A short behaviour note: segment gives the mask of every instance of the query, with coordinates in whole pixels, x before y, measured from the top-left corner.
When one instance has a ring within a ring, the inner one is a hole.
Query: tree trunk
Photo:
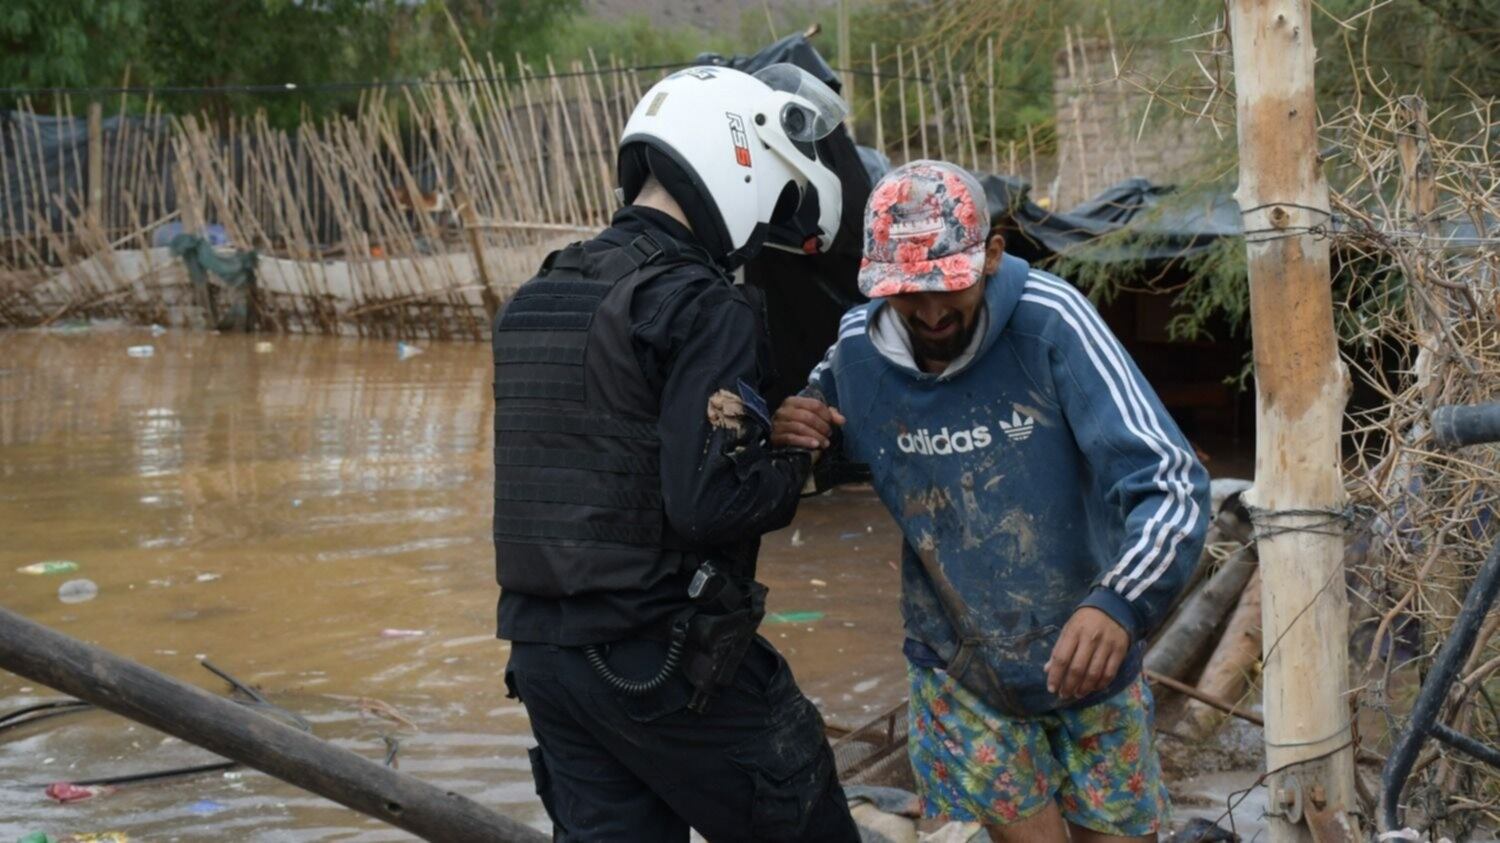
[[[1329,242],[1316,234],[1329,220],[1329,195],[1317,149],[1311,0],[1230,0],[1240,159],[1240,182],[1236,197],[1242,210],[1247,243],[1258,416],[1255,488],[1245,497],[1257,517],[1263,594],[1266,748],[1271,803],[1271,841],[1311,841],[1311,832],[1278,798],[1292,786],[1303,791],[1302,804],[1344,814],[1356,840],[1360,837],[1351,810],[1357,809],[1347,672],[1348,606],[1341,567],[1343,488],[1339,459],[1340,431],[1348,379],[1338,357],[1331,299]]]

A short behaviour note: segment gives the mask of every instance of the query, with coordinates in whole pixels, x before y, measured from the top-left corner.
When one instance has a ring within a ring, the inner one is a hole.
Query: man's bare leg
[[[1125,836],[1111,835],[1087,829],[1071,822],[1067,823],[1071,836],[1072,843],[1156,843],[1159,835],[1133,836]]]
[[[985,829],[993,843],[1068,843],[1069,839],[1068,825],[1064,820],[1057,805],[1054,803],[1021,821],[1002,826],[986,825]]]

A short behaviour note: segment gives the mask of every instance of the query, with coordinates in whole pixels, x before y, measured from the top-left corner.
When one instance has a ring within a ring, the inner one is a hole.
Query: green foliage
[[[300,84],[418,78],[438,69],[456,69],[464,50],[457,33],[477,57],[491,51],[500,59],[537,42],[577,13],[582,0],[272,0],[68,0],[6,0],[0,7],[0,75],[6,85],[31,89],[119,85],[128,77],[131,86],[200,87]],[[164,97],[163,105],[176,112],[204,111],[217,120],[266,108],[274,123],[289,125],[307,110],[316,115],[352,107],[359,94],[345,91],[303,91],[294,96],[218,92]]]
[[[7,0],[0,4],[0,78],[4,85],[30,88],[83,86],[114,81],[140,47],[147,0]]]
[[[704,52],[731,54],[757,48],[767,39],[746,48],[743,40],[721,33],[704,33],[692,28],[658,26],[643,15],[633,15],[620,19],[605,20],[597,17],[579,17],[564,26],[548,29],[525,52],[530,56],[552,55],[555,61],[566,63],[575,60],[588,62],[590,50],[602,65],[611,54],[630,64],[650,65],[687,62]]]

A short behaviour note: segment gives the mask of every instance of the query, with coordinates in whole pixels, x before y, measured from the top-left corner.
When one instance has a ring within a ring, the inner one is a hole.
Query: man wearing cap
[[[875,488],[903,531],[902,604],[911,690],[909,751],[927,814],[984,823],[995,841],[1154,840],[1167,821],[1168,799],[1152,737],[1152,699],[1140,672],[1144,640],[1162,619],[1197,563],[1207,521],[1207,474],[1146,381],[1085,297],[1064,281],[1003,252],[1003,238],[990,233],[985,195],[971,174],[946,163],[918,160],[889,173],[874,189],[866,210],[864,259],[858,282],[871,301],[846,313],[836,341],[801,395],[787,399],[775,414],[772,444],[818,450],[836,447],[871,468]]]

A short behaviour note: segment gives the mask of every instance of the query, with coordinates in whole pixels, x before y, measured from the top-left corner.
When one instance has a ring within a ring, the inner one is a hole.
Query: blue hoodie
[[[1144,637],[1159,624],[1198,562],[1208,518],[1208,475],[1146,381],[1086,298],[1065,282],[1008,254],[986,288],[987,329],[968,367],[933,376],[880,353],[870,336],[884,302],[876,299],[845,314],[836,343],[811,374],[809,389],[845,414],[842,443],[850,458],[870,465],[876,490],[903,531],[902,600],[908,655],[914,663],[941,667],[1002,711],[1018,716],[1095,703],[1125,688],[1139,674]],[[1068,703],[1047,692],[1044,665],[1066,620],[1082,605],[1102,609],[1131,633],[1130,653],[1110,688]]]

